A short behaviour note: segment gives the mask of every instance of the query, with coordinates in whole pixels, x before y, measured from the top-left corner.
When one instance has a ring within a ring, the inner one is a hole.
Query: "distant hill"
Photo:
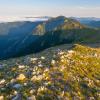
[[[85,25],[89,27],[96,28],[100,28],[100,18],[90,17],[86,18],[73,18],[79,21],[80,23]]]
[[[81,18],[75,17],[70,17],[77,20],[82,23],[87,23],[93,21],[100,21],[100,18],[92,17],[79,17]]]
[[[64,31],[64,27],[66,29],[78,29],[86,27],[85,26],[81,24],[77,21],[75,19],[67,18],[63,16],[59,16],[55,18],[52,18],[42,24],[43,28],[44,26],[44,31],[47,32],[55,30],[53,31],[58,30],[59,30],[59,27],[61,30],[61,27]]]
[[[35,38],[36,40],[37,36],[34,36],[33,38],[33,34],[32,32],[37,25],[43,22],[9,22],[7,23],[0,23],[0,58],[5,56],[8,55],[14,54],[12,53],[17,51],[15,50],[17,50],[25,45],[27,45],[34,41]],[[11,54],[9,54],[10,52]]]
[[[100,21],[92,21],[88,23],[86,23],[84,24],[93,28],[100,28]]]
[[[23,55],[33,53],[40,52],[40,51],[45,49],[56,45],[70,43],[68,44],[73,43],[80,43],[84,44],[88,43],[86,44],[91,43],[100,43],[100,31],[93,29],[73,29],[69,30],[62,30],[47,32],[46,34],[42,36],[32,43],[25,48],[21,50],[20,51],[16,56],[19,55]]]
[[[34,53],[40,52],[40,51],[45,49],[56,45],[70,43],[68,44],[73,43],[96,43],[100,42],[100,31],[95,29],[88,28],[85,26],[81,24],[77,21],[76,20],[67,18],[63,16],[58,16],[60,17],[54,18],[50,20],[45,23],[41,24],[42,30],[41,34],[42,33],[45,32],[45,34],[40,37],[35,41],[29,45],[24,48],[25,49],[20,49],[20,53],[19,51],[15,56],[19,55],[23,55],[32,53],[36,52]],[[58,26],[57,22],[60,22]],[[54,26],[52,28],[52,24],[56,26]],[[55,23],[57,24],[54,24]]]

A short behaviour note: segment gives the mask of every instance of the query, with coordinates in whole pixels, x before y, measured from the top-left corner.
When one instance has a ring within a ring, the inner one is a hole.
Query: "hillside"
[[[99,100],[100,98],[100,48],[91,48],[87,46],[77,45],[79,44],[74,45],[70,44],[66,44],[66,45],[57,46],[46,50],[40,53],[34,55],[30,55],[18,58],[1,61],[0,62],[0,98],[6,100],[10,99],[15,100],[64,100]]]
[[[30,44],[24,48],[20,49],[20,51],[14,55],[13,56],[13,57],[20,56],[28,54],[35,53],[39,52],[47,48],[58,45],[63,44],[70,43],[68,44],[73,43],[83,43],[81,44],[86,43],[84,44],[89,43],[100,43],[100,30],[96,29],[89,28],[81,24],[77,21],[76,20],[67,18],[63,16],[61,16],[54,18],[50,19],[46,22],[42,23],[41,25],[37,26],[36,30],[33,30],[37,33],[41,35],[38,39]],[[45,34],[42,33],[46,32],[45,33]],[[39,30],[41,31],[36,31]]]
[[[85,28],[85,26],[79,23],[77,20],[65,17],[66,16],[57,16],[59,17],[52,18],[45,22],[41,24],[44,29],[45,32],[48,32],[57,30],[61,29],[59,30],[64,29],[62,30],[69,29],[78,29]]]
[[[86,23],[84,24],[93,28],[99,28],[100,30],[100,21],[92,21],[88,23]]]
[[[5,58],[7,56],[11,56],[14,52],[15,51],[17,52],[18,50],[26,45],[27,45],[33,42],[37,37],[38,36],[34,36],[33,38],[33,34],[32,32],[35,27],[39,24],[43,22],[9,22],[7,23],[0,23],[0,60],[3,56]]]
[[[20,53],[19,51],[16,55],[14,55],[15,57],[19,55],[20,56],[27,54],[40,52],[41,51],[47,48],[58,45],[63,44],[78,43],[84,44],[93,43],[93,44],[100,43],[100,31],[98,30],[88,28],[84,28],[82,29],[71,29],[52,31],[46,33],[40,37],[35,41],[29,45],[24,48],[25,49],[20,49]],[[62,29],[62,26],[61,27]]]
[[[91,17],[93,18],[90,17],[86,18],[78,18],[72,17],[72,18],[77,20],[78,21],[82,24],[92,28],[100,28],[100,18]]]
[[[62,26],[64,25],[67,31],[67,29],[75,29],[77,28],[78,30],[80,27],[83,28],[83,25],[82,25],[78,22],[74,20],[67,18],[63,16],[61,16],[54,18],[50,18],[49,20],[45,21],[28,22],[14,22],[4,23],[0,23],[0,52],[1,50],[0,55],[0,59],[6,59],[12,57],[17,56],[18,53],[23,50],[26,51],[27,51],[27,47],[31,45],[31,44],[35,46],[35,47],[33,48],[32,48],[34,52],[34,49],[35,48],[38,47],[34,45],[38,43],[38,40],[41,40],[41,37],[48,33],[48,32],[58,30],[60,29],[61,31],[63,27]],[[42,48],[40,46],[40,52]],[[31,53],[32,52],[28,52],[26,53]],[[25,53],[24,53],[25,56],[27,54]]]
[[[71,18],[67,18],[63,16],[59,16],[57,17],[51,18],[46,21],[38,22],[40,21],[34,22],[17,22],[5,23],[0,24],[1,29],[3,29],[4,31],[1,30],[1,32],[0,34],[4,34],[2,35],[0,35],[0,60],[5,59],[22,56],[33,53],[36,53],[48,48],[58,45],[64,44],[77,43],[100,43],[100,31],[99,29],[95,29],[89,28],[81,24],[76,20]]]

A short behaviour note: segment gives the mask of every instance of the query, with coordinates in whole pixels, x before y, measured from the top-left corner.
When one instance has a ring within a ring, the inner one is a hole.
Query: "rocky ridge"
[[[63,45],[48,49],[38,54],[34,55],[30,55],[18,58],[1,61],[0,62],[0,100],[50,100],[99,100],[100,98],[100,48],[91,48],[86,46],[82,46],[77,44],[75,45]]]

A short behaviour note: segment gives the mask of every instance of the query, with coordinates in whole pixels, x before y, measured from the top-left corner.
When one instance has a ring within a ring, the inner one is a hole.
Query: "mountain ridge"
[[[37,52],[35,51],[39,52],[44,49],[49,48],[49,47],[58,45],[68,43],[86,42],[100,42],[99,35],[99,30],[89,28],[84,25],[80,24],[77,20],[69,18],[67,18],[63,16],[57,16],[59,17],[49,19],[48,21],[38,22],[32,22],[32,24],[30,23],[31,24],[33,28],[29,29],[29,32],[27,31],[25,35],[24,31],[28,29],[27,26],[29,27],[26,23],[26,28],[24,27],[20,27],[20,30],[22,30],[23,29],[24,36],[21,32],[20,34],[20,31],[18,33],[18,28],[16,32],[15,28],[14,30],[16,33],[17,37],[19,33],[19,36],[22,34],[22,37],[18,38],[18,40],[11,41],[12,42],[12,46],[11,46],[9,41],[9,43],[5,48],[5,52],[1,53],[1,59],[6,58],[6,59],[10,57],[15,57],[32,53]],[[12,32],[12,34],[10,33],[12,36],[15,35],[15,33]],[[9,47],[7,51],[7,49],[6,47]],[[86,41],[85,39],[86,37]],[[12,40],[12,38],[11,39]]]
[[[21,57],[0,61],[0,79],[1,77],[0,84],[0,96],[1,96],[5,99],[14,99],[17,97],[21,99],[35,98],[37,100],[42,100],[40,99],[49,100],[56,100],[60,98],[62,100],[67,99],[71,99],[76,98],[80,100],[80,99],[87,100],[91,98],[98,100],[100,96],[99,93],[99,86],[100,80],[99,82],[100,70],[100,47],[98,48],[92,48],[90,47],[77,44],[73,45],[74,44],[67,44],[65,45],[58,46],[51,48],[50,48],[42,52],[37,54],[33,54]]]

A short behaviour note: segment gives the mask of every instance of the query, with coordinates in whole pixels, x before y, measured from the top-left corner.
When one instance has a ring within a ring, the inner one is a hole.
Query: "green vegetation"
[[[5,60],[0,62],[0,96],[1,100],[6,100],[14,98],[22,99],[22,100],[26,99],[39,100],[74,100],[100,100],[100,48],[91,48],[89,47],[76,44],[71,50],[69,50],[65,49],[71,47],[71,45],[64,45],[46,50],[40,53],[35,55],[31,55],[14,59]]]

